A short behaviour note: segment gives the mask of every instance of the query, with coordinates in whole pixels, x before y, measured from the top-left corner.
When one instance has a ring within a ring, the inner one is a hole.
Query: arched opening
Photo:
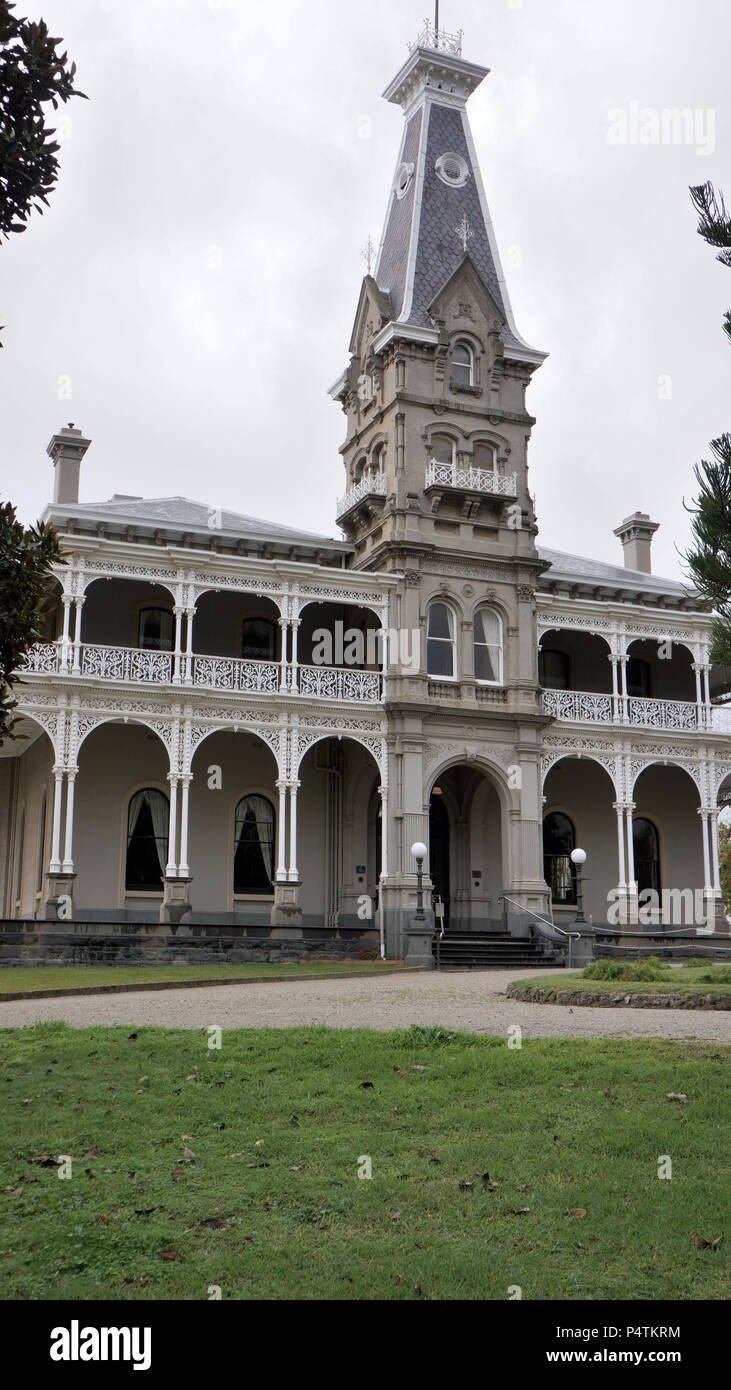
[[[580,848],[586,852],[587,860],[582,872],[584,910],[587,918],[599,924],[607,923],[609,894],[616,890],[619,880],[617,816],[614,807],[617,797],[612,779],[604,767],[589,757],[566,756],[552,766],[546,776],[544,786],[544,817],[543,826],[544,876],[551,893],[555,919],[561,926],[563,913],[570,922],[576,915],[577,875],[570,858],[573,849]]]
[[[711,888],[713,856],[711,840],[707,838],[704,852],[704,837],[711,834],[707,819],[697,814],[701,800],[697,784],[686,770],[676,765],[653,763],[644,769],[636,779],[632,793],[635,808],[632,817],[634,872],[640,907],[650,922],[670,928],[704,924],[699,918],[704,888]]]
[[[604,637],[570,629],[552,629],[541,637],[539,648],[539,678],[542,688],[550,690],[563,690],[612,695],[612,678],[609,646]]]
[[[627,649],[627,693],[636,700],[649,699],[692,703],[696,701],[696,686],[692,652],[682,644],[672,642],[669,638],[657,640],[635,640],[630,642]]]
[[[258,934],[268,934],[276,878],[280,804],[277,787],[278,765],[272,749],[255,729],[244,727],[211,731],[196,748],[191,765],[193,776],[190,791],[189,830],[189,860],[195,901],[206,913],[215,911],[216,919],[254,928]]]
[[[327,932],[355,931],[359,935],[377,932],[378,885],[382,868],[382,852],[379,786],[381,773],[371,751],[352,738],[329,736],[315,742],[302,757],[298,774],[296,863],[301,881],[301,901],[304,924],[320,923]]]
[[[298,659],[300,666],[299,684],[303,693],[326,694],[327,690],[322,688],[322,677],[316,672],[333,668],[357,671],[380,671],[383,664],[382,639],[378,636],[382,626],[380,618],[372,609],[359,605],[340,604],[328,601],[318,601],[306,605],[302,611],[298,645]]]
[[[456,386],[465,387],[472,387],[474,383],[474,354],[471,345],[464,340],[458,340],[454,345],[452,352],[452,369],[451,380]]]
[[[168,651],[172,650],[174,634],[173,595],[164,585],[144,581],[100,578],[92,581],[87,588],[81,618],[81,641],[84,646]]]
[[[444,904],[445,923],[452,931],[493,930],[502,926],[503,911],[501,899],[506,881],[507,845],[501,795],[491,775],[475,764],[457,764],[440,771],[429,792],[429,850],[428,869],[434,893]]]
[[[5,790],[5,869],[0,910],[7,918],[30,918],[43,913],[45,875],[49,868],[49,810],[48,789],[53,787],[52,769],[56,760],[52,742],[45,730],[22,709],[22,694],[14,728],[17,738],[5,741],[0,750],[0,771],[6,774],[0,781]]]

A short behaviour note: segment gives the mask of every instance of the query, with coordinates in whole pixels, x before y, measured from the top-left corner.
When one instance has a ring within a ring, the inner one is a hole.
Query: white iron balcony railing
[[[336,515],[338,519],[346,514],[356,505],[370,496],[384,497],[386,493],[386,478],[384,473],[373,471],[365,473],[361,481],[350,490],[342,497],[338,499]]]
[[[543,711],[557,719],[578,722],[627,725],[638,728],[678,731],[695,730],[699,728],[698,706],[692,702],[617,696],[577,691],[543,690]]]
[[[436,27],[427,19],[415,42],[409,45],[410,51],[420,48],[432,49],[449,54],[456,57],[461,57],[463,33],[462,29],[456,34],[450,34]]]
[[[457,467],[455,463],[444,463],[433,459],[427,464],[425,483],[426,488],[438,486],[477,492],[489,495],[508,497],[517,497],[517,473],[502,475],[497,471],[470,467],[465,469]]]
[[[281,687],[281,668],[279,663],[241,659],[193,655],[192,683],[194,687],[241,692],[262,693],[276,693]]]
[[[285,694],[351,702],[379,703],[384,695],[381,671],[307,665],[297,667],[285,663],[139,649],[83,644],[77,647],[59,642],[35,644],[28,652],[22,673],[57,676],[72,679],[78,676],[124,683],[183,686],[241,694]]]
[[[714,706],[711,712],[712,716],[711,723],[711,727],[714,732],[731,733],[731,703],[720,706]]]
[[[298,677],[299,691],[302,695],[326,699],[345,701],[378,702],[382,699],[382,674],[378,671],[359,670],[351,668],[337,668],[306,665],[299,668]]]

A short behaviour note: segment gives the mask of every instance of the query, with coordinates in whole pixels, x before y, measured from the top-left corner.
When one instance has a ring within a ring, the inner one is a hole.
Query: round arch
[[[296,747],[292,749],[291,764],[291,778],[297,780],[304,759],[308,752],[319,743],[331,740],[343,741],[347,740],[362,746],[370,755],[375,764],[381,779],[381,785],[386,784],[386,754],[384,733],[370,734],[355,729],[349,730],[340,730],[334,729],[315,733],[298,732]]]
[[[177,602],[177,587],[175,583],[154,575],[119,572],[84,575],[79,597],[86,597],[93,586],[100,583],[117,582],[124,584],[147,584],[153,587],[164,589],[170,596],[173,602]]]
[[[203,745],[211,736],[221,733],[242,734],[252,736],[259,739],[273,757],[279,779],[284,778],[286,774],[286,768],[283,764],[282,733],[278,725],[264,729],[248,722],[244,718],[241,722],[201,726],[193,725],[187,760],[187,771],[191,768],[195,756]]]
[[[640,763],[633,762],[632,769],[632,784],[628,794],[634,799],[638,782],[644,773],[653,767],[673,767],[682,772],[692,784],[699,798],[699,803],[703,802],[703,771],[700,765],[685,764],[675,758],[665,758],[649,757]]]
[[[172,745],[173,731],[169,721],[147,719],[137,712],[127,715],[122,712],[89,718],[80,717],[76,730],[75,747],[71,750],[76,760],[81,748],[91,734],[104,725],[109,724],[121,725],[134,724],[143,726],[156,736],[163,747],[168,758],[170,771],[175,771],[173,766]]]
[[[585,761],[595,763],[605,772],[611,784],[615,799],[621,799],[617,783],[617,776],[614,756],[605,757],[583,749],[575,751],[563,751],[552,757],[544,758],[542,772],[542,788],[544,792],[547,778],[550,772],[560,763],[566,761]]]

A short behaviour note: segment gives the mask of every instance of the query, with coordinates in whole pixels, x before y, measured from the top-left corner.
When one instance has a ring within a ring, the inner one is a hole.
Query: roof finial
[[[409,45],[411,51],[419,47],[431,49],[455,56],[460,58],[462,49],[462,30],[455,34],[449,34],[440,30],[439,0],[435,0],[435,14],[433,27],[428,18],[424,20],[423,27],[415,42]]]
[[[370,277],[372,269],[375,250],[374,244],[369,234],[365,245],[361,251],[361,255],[366,259],[367,273]]]
[[[453,230],[461,242],[464,252],[467,253],[470,240],[474,237],[474,232],[469,222],[466,212],[463,212],[462,218],[460,222]]]

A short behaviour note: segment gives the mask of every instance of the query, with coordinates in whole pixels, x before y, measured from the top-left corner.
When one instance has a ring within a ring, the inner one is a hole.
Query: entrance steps
[[[463,932],[447,930],[443,937],[434,939],[433,952],[437,968],[445,970],[532,968],[544,968],[549,965],[563,965],[563,956],[546,949],[545,943],[525,938],[513,937],[504,932],[492,931],[473,931]]]

